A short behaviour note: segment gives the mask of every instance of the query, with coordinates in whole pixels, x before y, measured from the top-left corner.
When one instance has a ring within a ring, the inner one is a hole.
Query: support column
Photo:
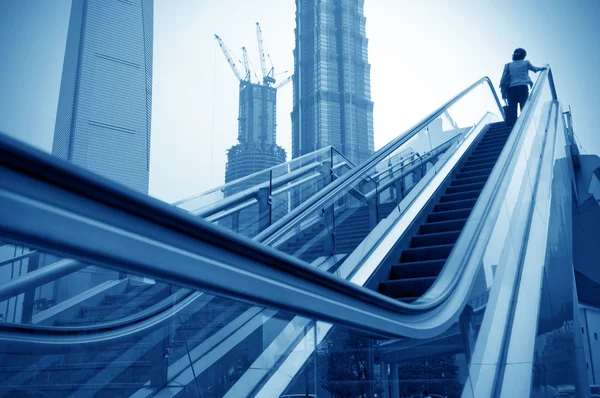
[[[258,204],[258,230],[262,231],[267,228],[270,224],[271,220],[271,199],[270,190],[269,186],[264,188],[260,188],[258,192],[256,197]]]
[[[399,372],[399,367],[397,363],[390,364],[391,368],[390,376],[391,378],[391,397],[389,398],[400,398]]]

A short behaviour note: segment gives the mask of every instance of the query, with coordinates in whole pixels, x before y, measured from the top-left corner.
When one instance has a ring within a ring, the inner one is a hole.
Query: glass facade
[[[292,156],[296,157],[330,145],[339,150],[353,162],[358,164],[365,160],[373,153],[374,147],[373,123],[373,106],[370,89],[370,66],[368,62],[367,41],[365,30],[366,19],[363,10],[364,0],[296,0],[296,27],[295,70],[293,79],[294,89],[294,104],[292,114]]]
[[[148,193],[152,94],[153,14],[153,0],[123,0],[113,1],[91,0],[73,0],[71,10],[53,145],[53,154],[140,192]]]

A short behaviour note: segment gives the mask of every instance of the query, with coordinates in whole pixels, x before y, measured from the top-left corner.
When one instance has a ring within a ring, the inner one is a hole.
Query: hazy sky
[[[436,107],[484,75],[488,75],[497,87],[504,63],[509,62],[514,47],[525,47],[534,66],[550,63],[553,69],[558,94],[565,106],[572,105],[576,133],[587,152],[600,154],[600,132],[597,127],[600,104],[600,22],[600,0],[562,0],[460,1],[366,0],[365,8],[374,109],[375,147],[380,147],[428,114]],[[278,73],[293,69],[295,6],[294,0],[155,0],[154,73],[150,194],[169,202],[204,191],[223,182],[226,150],[237,141],[238,84],[212,36],[217,32],[240,60],[242,46],[247,46],[256,72],[259,67],[254,23],[261,22],[266,47]],[[51,149],[71,0],[0,0],[0,130],[46,151]],[[291,129],[292,87],[290,83],[278,92],[278,142],[291,154]]]

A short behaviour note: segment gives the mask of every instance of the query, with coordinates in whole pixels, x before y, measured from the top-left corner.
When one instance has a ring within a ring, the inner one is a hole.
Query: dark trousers
[[[507,124],[512,126],[516,123],[517,117],[517,106],[519,106],[521,113],[523,109],[528,98],[529,90],[527,85],[520,85],[518,86],[510,87],[507,92],[507,96],[508,106],[506,118]]]

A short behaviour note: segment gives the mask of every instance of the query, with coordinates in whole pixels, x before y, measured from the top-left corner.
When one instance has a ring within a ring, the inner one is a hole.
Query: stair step
[[[490,147],[486,147],[478,148],[475,150],[469,155],[469,159],[472,159],[474,157],[493,156],[497,156],[501,153],[504,148],[504,145],[496,145],[498,146]]]
[[[493,137],[489,138],[485,138],[481,140],[477,147],[478,149],[482,146],[484,147],[488,146],[501,145],[505,145],[506,142],[508,137]]]
[[[443,244],[434,246],[430,246],[414,248],[409,248],[402,251],[401,258],[401,262],[404,263],[433,260],[445,260],[448,256],[454,246],[453,242],[452,244]]]
[[[462,209],[445,211],[430,213],[427,217],[427,222],[435,222],[462,219],[468,218],[472,210],[472,206],[471,208]]]
[[[422,224],[419,229],[420,234],[430,234],[443,232],[458,231],[462,230],[468,218],[463,218],[465,219],[451,220],[447,221],[433,222]]]
[[[470,199],[466,200],[457,201],[453,202],[439,203],[434,206],[434,211],[438,212],[454,210],[465,209],[471,209],[475,204],[477,199]]]
[[[379,292],[387,296],[394,298],[408,298],[419,297],[427,291],[435,281],[436,277],[415,278],[394,280],[382,282],[379,285]]]
[[[448,244],[454,244],[457,240],[460,234],[460,231],[448,231],[450,232],[432,233],[433,234],[418,235],[414,236],[411,241],[411,248],[415,248]]]
[[[508,126],[505,124],[501,126],[499,125],[490,127],[487,134],[486,135],[488,134],[509,133],[512,131],[512,127]]]
[[[510,132],[502,131],[492,131],[494,132],[489,132],[483,137],[482,141],[485,140],[505,139],[510,135]]]
[[[472,161],[470,160],[466,162],[465,162],[464,166],[461,170],[461,171],[467,169],[465,168],[474,167],[482,168],[486,167],[486,168],[492,165],[495,165],[497,158],[493,157],[495,158],[483,159],[477,159]]]
[[[510,134],[510,133],[512,130],[512,128],[506,125],[501,127],[495,128],[490,128],[486,134],[486,136],[491,135],[506,134]]]
[[[440,260],[432,260],[417,262],[394,264],[391,269],[391,280],[407,278],[413,278],[438,276],[446,261],[444,258]]]
[[[445,194],[440,198],[440,202],[443,203],[449,202],[458,201],[469,199],[477,199],[481,192],[481,188],[476,190],[469,191],[457,193],[451,193]]]
[[[484,188],[485,182],[477,182],[479,183],[475,183],[455,186],[451,186],[446,189],[446,194],[451,194],[467,192],[476,190],[480,191]]]
[[[489,175],[480,175],[480,176],[457,178],[454,179],[451,184],[453,187],[466,185],[478,183],[486,183],[488,179]]]
[[[468,159],[469,162],[473,162],[477,161],[479,162],[487,160],[496,159],[496,161],[502,151],[501,149],[478,154],[480,153],[475,154],[475,153],[471,155]]]
[[[464,166],[460,169],[460,174],[473,171],[477,171],[487,169],[491,169],[495,166],[496,162],[494,161],[495,162],[478,164],[474,165]]]
[[[336,226],[336,230],[339,231],[356,231],[367,232],[371,230],[370,224],[366,223],[343,223],[340,225]]]
[[[472,171],[466,172],[461,172],[457,173],[456,178],[456,180],[467,178],[481,177],[485,176],[486,180],[491,172],[493,168],[494,167],[489,167],[491,168],[484,169],[480,169]]]

